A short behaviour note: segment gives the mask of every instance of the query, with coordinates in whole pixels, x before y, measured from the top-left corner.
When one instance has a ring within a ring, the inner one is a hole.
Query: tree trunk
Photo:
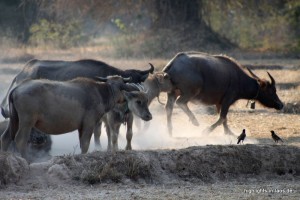
[[[155,5],[157,11],[158,17],[157,21],[156,23],[160,25],[169,27],[176,26],[179,24],[183,24],[187,23],[190,24],[201,23],[201,15],[199,15],[200,7],[201,9],[202,1],[200,0],[187,0],[189,1],[183,0],[156,0]]]
[[[222,49],[228,49],[236,47],[235,45],[225,38],[216,33],[203,21],[202,16],[202,11],[203,7],[202,0],[156,0],[155,3],[156,15],[157,17],[154,23],[153,30],[158,31],[162,29],[174,30],[174,34],[175,32],[179,38],[179,42],[181,42],[182,49],[188,49],[207,50],[207,47],[211,48]]]

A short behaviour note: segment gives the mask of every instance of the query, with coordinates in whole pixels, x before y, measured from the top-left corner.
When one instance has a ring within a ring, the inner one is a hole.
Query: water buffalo
[[[85,78],[76,78],[76,79],[64,82],[46,80],[42,79],[36,80],[28,80],[17,86],[9,95],[10,117],[9,129],[5,131],[1,138],[2,146],[2,150],[6,151],[11,141],[15,140],[17,148],[23,157],[28,158],[27,153],[27,143],[30,134],[30,130],[34,127],[46,133],[56,135],[78,130],[81,152],[85,154],[88,150],[91,136],[96,123],[119,102],[127,101],[128,108],[138,116],[145,120],[151,120],[152,116],[145,104],[139,102],[145,100],[145,94],[138,92],[127,92],[124,84],[111,84],[101,83],[91,79]]]
[[[133,134],[132,128],[133,124],[133,115],[131,111],[130,111],[125,103],[118,103],[111,111],[104,115],[99,125],[95,128],[94,133],[95,143],[100,146],[101,122],[105,123],[108,140],[108,150],[111,150],[111,143],[114,151],[118,150],[118,138],[120,126],[123,124],[127,124],[127,130],[126,134],[127,144],[125,148],[127,150],[132,150],[131,142]],[[160,72],[156,72],[158,73],[150,74],[148,77],[141,85],[129,84],[128,87],[132,91],[137,91],[141,90],[146,92],[148,98],[143,102],[140,103],[145,103],[149,106],[152,101],[155,97],[159,97],[160,92],[167,92],[172,89],[172,85],[168,74]],[[123,82],[123,79],[115,80],[102,78],[101,80],[109,83],[112,81],[118,81]]]
[[[167,73],[163,72],[156,72],[156,73],[149,75],[147,79],[141,84],[148,96],[149,102],[149,106],[155,97],[156,97],[159,103],[163,105],[164,104],[160,101],[159,96],[161,92],[169,92],[171,91],[173,86],[172,85],[170,77]],[[137,119],[134,121],[137,123],[135,123],[139,130],[141,130],[141,120]],[[144,129],[145,130],[149,127],[150,123],[151,122],[146,122]]]
[[[30,134],[30,136],[28,142],[28,147],[31,154],[29,155],[34,158],[39,157],[45,155],[49,155],[49,153],[51,149],[52,141],[51,136],[40,131],[34,128],[33,128]],[[8,126],[9,124],[9,120],[5,120],[1,122],[0,123],[0,136],[2,135]],[[0,150],[1,148],[1,141],[0,143]]]
[[[132,69],[126,70],[122,70],[109,65],[101,61],[91,60],[65,61],[59,61],[41,60],[33,59],[26,64],[23,69],[13,80],[8,90],[8,91],[1,104],[1,110],[2,114],[5,118],[9,118],[8,95],[13,88],[17,85],[23,81],[27,79],[45,79],[63,81],[70,80],[78,77],[82,77],[93,78],[96,76],[105,77],[111,75],[119,75],[123,77],[131,77],[133,83],[139,83],[144,81],[147,77],[149,73],[153,73],[154,69],[152,65],[149,70],[144,70],[144,71]]]
[[[249,69],[248,69],[251,75],[250,77],[243,69],[241,65],[229,57],[220,55],[209,55],[204,53],[194,52],[178,53],[162,70],[170,75],[173,86],[173,90],[168,95],[166,107],[168,129],[171,136],[172,134],[172,124],[171,119],[173,107],[175,102],[188,116],[191,121],[194,125],[198,126],[199,124],[193,113],[190,110],[186,104],[190,101],[198,101],[208,105],[216,105],[217,111],[220,112],[220,117],[217,122],[210,126],[205,132],[210,132],[223,123],[225,133],[233,134],[228,127],[226,117],[230,106],[236,101],[240,99],[251,99],[259,102],[263,105],[270,108],[274,108],[278,110],[283,108],[283,104],[278,97],[276,93],[275,82],[274,78],[268,73],[271,82],[262,79],[258,77]]]

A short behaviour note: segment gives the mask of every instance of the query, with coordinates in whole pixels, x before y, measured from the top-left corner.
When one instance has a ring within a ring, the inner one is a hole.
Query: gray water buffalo
[[[27,79],[47,79],[51,80],[64,81],[73,79],[78,77],[82,77],[93,78],[96,76],[105,77],[111,75],[118,75],[124,77],[131,77],[131,82],[135,83],[139,83],[144,81],[147,77],[149,73],[153,73],[154,69],[151,65],[150,69],[142,71],[134,69],[124,70],[119,69],[109,65],[101,61],[91,60],[65,61],[61,61],[39,60],[35,59],[30,61],[25,65],[23,69],[13,80],[8,90],[8,91],[1,104],[1,110],[2,114],[5,118],[9,118],[8,97],[9,93],[15,86],[19,84],[23,81]]]
[[[218,55],[209,55],[204,53],[194,52],[178,53],[162,70],[170,75],[173,86],[173,90],[168,95],[166,107],[168,129],[171,136],[172,134],[172,124],[171,119],[173,107],[175,102],[188,116],[191,121],[194,125],[198,126],[199,124],[193,113],[190,110],[186,104],[190,101],[197,101],[209,105],[216,105],[217,110],[220,114],[219,120],[204,131],[206,132],[210,132],[223,123],[225,133],[233,134],[228,127],[226,117],[230,106],[239,99],[248,99],[257,101],[267,107],[279,110],[283,108],[283,104],[276,94],[275,81],[273,77],[268,73],[271,82],[257,77],[249,68],[250,76],[243,70],[242,66],[232,59],[226,56]]]
[[[119,103],[109,112],[103,116],[102,120],[99,125],[95,128],[94,133],[95,143],[100,146],[101,122],[105,123],[108,140],[108,145],[107,149],[110,150],[113,148],[113,152],[114,151],[118,150],[118,138],[120,126],[123,124],[127,124],[127,130],[126,134],[127,144],[125,148],[127,150],[132,150],[131,142],[133,134],[132,128],[133,124],[133,115],[131,111],[130,111],[125,103]],[[158,73],[150,74],[148,77],[143,83],[139,85],[133,84],[128,84],[127,87],[132,91],[137,91],[141,90],[146,92],[147,98],[139,103],[145,103],[148,107],[152,101],[155,97],[159,98],[160,92],[167,92],[172,89],[172,85],[168,74],[160,72],[156,72]],[[123,83],[123,79],[115,80],[103,78],[100,80],[109,82],[114,81],[118,81]]]
[[[51,149],[52,141],[51,136],[40,131],[34,128],[31,131],[30,136],[28,142],[29,156],[33,158],[40,158],[38,157],[48,156]],[[4,133],[7,128],[9,124],[9,120],[5,120],[1,122],[0,123],[0,138],[3,133]],[[1,141],[0,143],[0,150],[1,148]]]
[[[12,140],[15,140],[17,148],[23,157],[28,158],[27,153],[27,144],[30,134],[30,130],[34,127],[46,133],[56,135],[78,130],[81,152],[85,154],[88,150],[91,137],[96,123],[119,102],[126,101],[129,109],[144,120],[151,120],[152,116],[146,105],[139,102],[145,100],[145,94],[138,92],[126,92],[126,84],[112,83],[110,84],[102,83],[86,78],[77,78],[73,80],[64,82],[46,80],[42,79],[36,80],[28,80],[17,86],[9,95],[10,115],[10,120],[9,127],[1,137],[2,146],[2,150],[6,151]]]

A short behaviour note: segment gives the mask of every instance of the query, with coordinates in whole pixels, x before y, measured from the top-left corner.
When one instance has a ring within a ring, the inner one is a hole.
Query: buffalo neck
[[[111,104],[110,102],[111,106],[110,108],[111,110],[114,106],[115,107],[116,104],[124,101],[124,98],[122,94],[121,89],[120,87],[116,87],[119,85],[110,85],[109,83],[111,95]]]
[[[149,102],[147,103],[150,104],[154,98],[159,96],[160,91],[159,84],[158,80],[155,77],[150,79],[151,78],[146,79],[146,80],[143,84],[145,88],[148,98]]]
[[[102,99],[105,106],[105,111],[107,112],[113,108],[118,102],[122,100],[122,94],[119,88],[114,85],[109,84],[105,83],[101,83],[105,86],[103,87],[99,87],[98,89]]]
[[[240,98],[243,99],[256,99],[258,95],[259,89],[259,85],[256,79],[252,78],[247,75],[240,79]]]

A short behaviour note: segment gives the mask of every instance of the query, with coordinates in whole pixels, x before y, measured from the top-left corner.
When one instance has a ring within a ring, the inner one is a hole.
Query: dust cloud
[[[147,149],[174,149],[185,148],[191,146],[218,145],[223,145],[236,144],[237,140],[237,135],[225,135],[223,132],[223,127],[220,127],[211,133],[203,133],[203,130],[209,126],[209,124],[206,124],[200,121],[201,125],[198,127],[193,125],[188,120],[184,113],[180,113],[182,114],[176,116],[173,122],[173,132],[172,137],[169,136],[167,127],[166,122],[166,117],[163,115],[153,119],[150,123],[151,123],[149,129],[143,132],[136,132],[133,137],[133,148],[136,149],[146,150]],[[257,143],[256,139],[247,138],[244,143]],[[238,130],[232,130],[236,133],[240,134]],[[248,136],[251,136],[251,133],[247,133]]]
[[[138,130],[134,123],[133,127],[132,150],[143,150],[166,149],[178,149],[193,146],[216,145],[227,145],[236,144],[238,135],[242,132],[240,130],[231,129],[236,135],[225,135],[222,126],[218,127],[211,133],[202,133],[202,131],[210,125],[200,120],[199,119],[200,125],[199,127],[192,125],[185,114],[179,110],[173,117],[173,137],[169,136],[167,127],[166,118],[164,110],[158,111],[155,108],[153,113],[153,118],[150,122],[149,128]],[[52,136],[53,143],[51,153],[52,156],[68,154],[79,154],[80,152],[78,133],[77,131],[73,131],[73,132],[57,136]],[[92,137],[89,149],[89,153],[98,150],[103,151],[107,151],[107,137],[105,127],[102,127],[102,133],[100,138],[101,144],[101,149],[97,148],[94,143],[94,138]],[[124,150],[127,142],[126,139],[126,126],[122,125],[120,129],[120,132],[118,140],[118,144],[119,150]],[[243,144],[258,144],[257,140],[251,137],[251,133],[246,128],[247,136]],[[213,115],[217,120],[218,116]],[[195,116],[200,116],[199,114]]]

